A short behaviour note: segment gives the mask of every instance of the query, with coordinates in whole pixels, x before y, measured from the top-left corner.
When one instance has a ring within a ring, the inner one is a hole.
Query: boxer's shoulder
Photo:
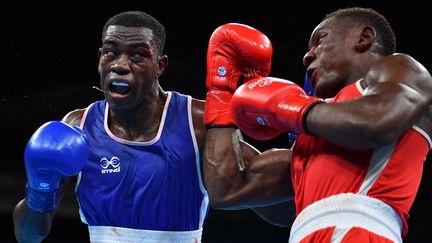
[[[85,112],[85,109],[76,109],[72,111],[71,111],[66,114],[62,120],[62,121],[67,123],[71,125],[80,126],[80,124]]]
[[[204,111],[205,101],[194,98],[192,98],[192,108],[191,106],[194,129],[197,141],[199,146],[201,147],[204,143],[207,129],[206,128],[203,121],[204,119]]]
[[[204,100],[196,99],[197,98],[192,98],[192,112],[194,116],[198,116],[203,115],[204,112],[205,102]]]

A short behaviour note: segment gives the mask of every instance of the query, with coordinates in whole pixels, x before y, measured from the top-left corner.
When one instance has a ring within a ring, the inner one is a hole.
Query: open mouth
[[[111,83],[109,89],[112,94],[127,95],[131,90],[129,84],[123,81],[120,81],[116,80],[112,82]]]

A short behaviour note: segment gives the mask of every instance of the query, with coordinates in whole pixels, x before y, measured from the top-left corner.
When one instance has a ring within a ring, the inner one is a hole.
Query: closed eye
[[[317,42],[317,46],[321,44],[323,40],[327,35],[328,34],[321,34],[317,37],[317,41],[315,42]]]

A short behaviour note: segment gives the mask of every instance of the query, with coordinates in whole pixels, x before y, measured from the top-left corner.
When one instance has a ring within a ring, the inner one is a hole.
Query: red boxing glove
[[[256,78],[244,84],[237,89],[232,97],[231,106],[233,118],[240,129],[247,135],[258,140],[267,140],[275,137],[284,132],[293,131],[301,133],[305,133],[304,120],[305,115],[312,105],[323,101],[322,99],[312,96],[307,96],[301,87],[290,81],[282,79],[269,77],[263,78]]]
[[[249,26],[235,23],[230,23],[218,27],[213,33],[209,42],[207,54],[207,72],[206,85],[208,89],[205,108],[204,124],[208,126],[229,126],[234,124],[230,112],[230,103],[232,95],[237,88],[238,81],[241,74],[246,81],[256,77],[266,76],[269,74],[271,65],[272,47],[270,40],[261,32]]]

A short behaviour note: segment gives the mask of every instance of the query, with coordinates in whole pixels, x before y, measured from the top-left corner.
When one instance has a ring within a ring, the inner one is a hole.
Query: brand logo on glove
[[[224,76],[226,73],[226,68],[223,66],[219,66],[221,67],[218,67],[217,71],[220,76]]]
[[[101,171],[102,174],[109,173],[116,173],[120,172],[120,160],[119,158],[114,156],[109,160],[106,158],[105,157],[100,160],[100,164],[103,169]]]
[[[261,117],[257,117],[257,122],[261,125],[265,125],[266,124],[263,118]]]
[[[272,83],[272,80],[269,80],[265,78],[262,78],[248,85],[248,88],[251,89],[255,88],[258,84],[258,87],[263,87]]]

